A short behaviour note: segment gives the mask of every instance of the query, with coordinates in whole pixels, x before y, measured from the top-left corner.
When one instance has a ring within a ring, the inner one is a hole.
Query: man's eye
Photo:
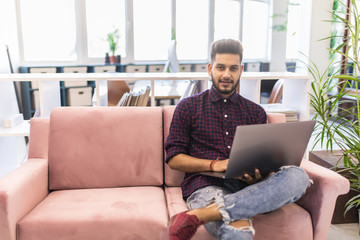
[[[237,71],[238,69],[238,67],[233,67],[232,66],[231,71]]]
[[[218,66],[217,69],[222,70],[225,68],[222,66]]]

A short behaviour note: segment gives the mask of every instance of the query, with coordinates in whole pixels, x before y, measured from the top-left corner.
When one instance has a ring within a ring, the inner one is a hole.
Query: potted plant
[[[310,95],[310,105],[314,110],[315,114],[314,118],[317,122],[317,134],[315,140],[315,144],[319,143],[331,152],[336,144],[342,151],[343,155],[341,160],[345,168],[340,171],[346,171],[345,177],[349,180],[351,189],[359,193],[347,202],[345,212],[354,207],[359,209],[360,205],[360,165],[359,161],[360,157],[360,108],[359,85],[360,64],[359,59],[360,50],[359,46],[360,34],[360,16],[358,7],[359,3],[355,0],[348,0],[349,5],[345,4],[341,1],[336,2],[342,6],[342,10],[334,10],[333,15],[333,21],[343,24],[344,28],[344,33],[339,36],[331,36],[334,38],[342,39],[342,41],[330,50],[335,56],[330,62],[325,72],[321,73],[315,63],[311,62],[307,67],[314,80],[311,85],[313,91]],[[354,71],[350,74],[347,70],[349,66],[350,61]],[[350,102],[352,103],[352,107],[343,107]]]
[[[111,55],[110,56],[110,63],[114,64],[117,63],[116,55],[116,51],[118,48],[118,43],[120,38],[119,29],[114,29],[114,30],[107,34],[106,42],[107,41],[109,45],[109,50]]]

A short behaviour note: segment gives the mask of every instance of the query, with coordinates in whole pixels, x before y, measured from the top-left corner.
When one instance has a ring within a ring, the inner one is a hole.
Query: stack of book
[[[125,93],[119,101],[117,105],[118,106],[147,106],[148,104],[150,92],[150,88],[149,86],[144,90],[142,90],[138,92],[134,92],[132,91]]]
[[[261,105],[265,110],[268,113],[281,113],[286,115],[286,122],[293,122],[298,121],[298,113],[296,110],[287,108],[285,107],[281,104],[261,104]]]

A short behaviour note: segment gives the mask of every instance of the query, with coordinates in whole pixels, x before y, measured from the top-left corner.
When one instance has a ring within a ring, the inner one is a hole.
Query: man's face
[[[211,77],[212,82],[215,89],[222,97],[227,98],[232,95],[236,88],[239,83],[240,78],[243,70],[243,66],[240,61],[240,56],[236,54],[215,54],[215,62],[208,64],[208,72]]]

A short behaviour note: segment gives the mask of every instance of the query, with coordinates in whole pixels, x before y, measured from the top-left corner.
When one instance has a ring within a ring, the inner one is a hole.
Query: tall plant
[[[341,1],[337,3],[342,5],[346,11],[338,10],[334,10],[333,15],[333,21],[343,24],[348,33],[347,35],[333,36],[333,37],[342,39],[341,43],[330,50],[333,54],[342,56],[341,61],[334,57],[330,62],[325,72],[322,74],[313,62],[308,65],[308,69],[314,79],[311,85],[313,91],[310,95],[310,103],[315,112],[314,119],[318,122],[317,127],[318,133],[316,136],[315,144],[320,143],[328,150],[333,150],[334,145],[339,146],[343,153],[343,162],[346,171],[345,175],[350,182],[351,189],[359,193],[347,202],[345,213],[350,209],[354,207],[360,208],[360,125],[359,121],[360,117],[359,78],[360,68],[359,57],[360,15],[358,10],[359,0],[350,0],[351,5],[349,7]],[[355,107],[346,108],[342,108],[348,96],[355,102]],[[348,67],[345,63],[349,62],[353,63],[353,74],[348,74],[344,69]],[[337,94],[329,94],[329,92],[334,92]],[[350,85],[354,88],[349,90]]]

